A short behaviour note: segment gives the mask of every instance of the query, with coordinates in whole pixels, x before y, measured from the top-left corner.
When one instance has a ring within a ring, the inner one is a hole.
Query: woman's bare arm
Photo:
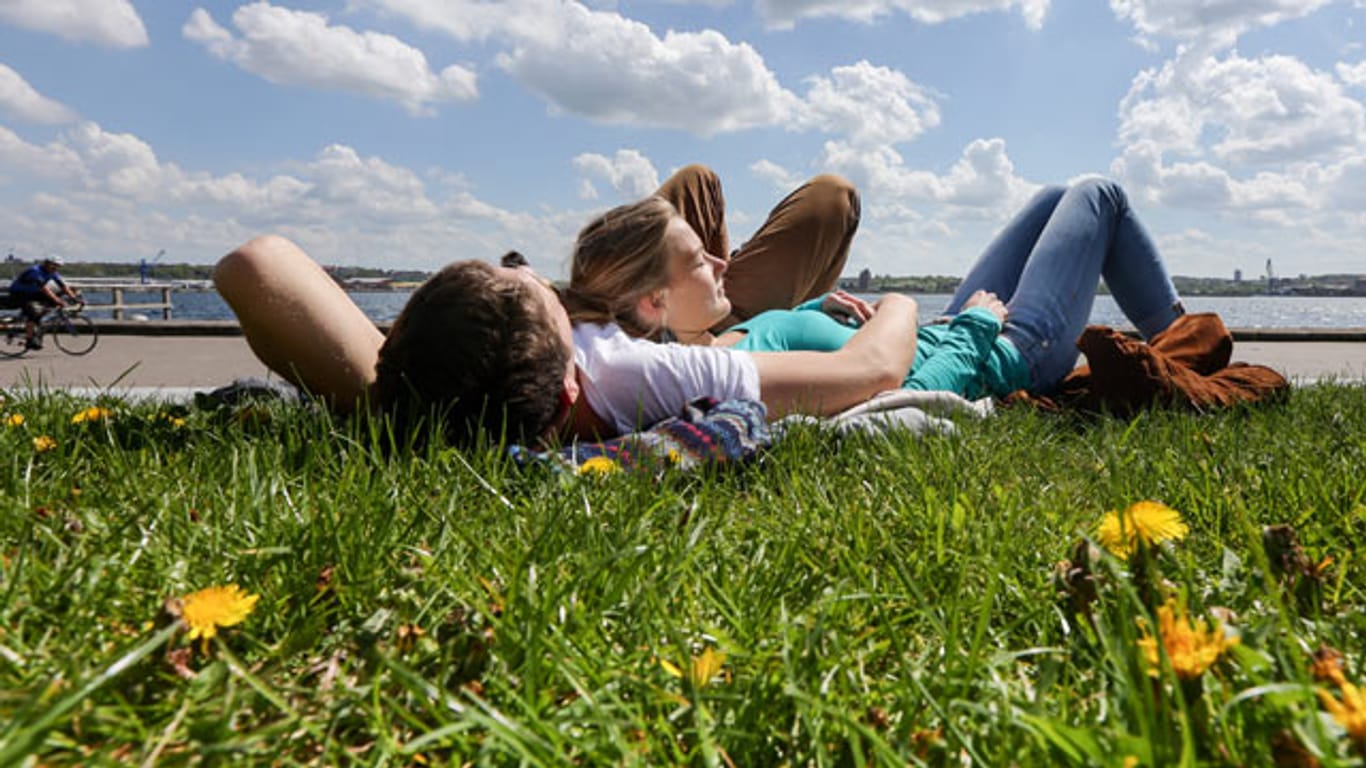
[[[215,286],[233,310],[254,353],[273,371],[313,394],[326,398],[339,412],[352,412],[375,378],[375,367],[384,336],[329,275],[294,243],[282,237],[266,235],[247,242],[217,262],[213,275]]]
[[[752,354],[759,371],[762,400],[775,418],[792,412],[831,416],[880,392],[900,386],[914,360],[916,338],[917,306],[913,299],[899,294],[888,294],[877,303],[875,313],[840,350],[833,352],[758,352]]]

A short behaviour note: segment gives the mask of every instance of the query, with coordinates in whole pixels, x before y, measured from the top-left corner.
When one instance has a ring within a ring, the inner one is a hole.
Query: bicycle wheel
[[[30,349],[25,345],[26,340],[23,336],[23,323],[6,323],[0,326],[0,357],[23,357]]]
[[[98,332],[94,322],[87,317],[78,315],[67,316],[54,320],[48,328],[48,337],[52,339],[58,348],[68,354],[77,356],[86,354],[95,348],[98,338]]]

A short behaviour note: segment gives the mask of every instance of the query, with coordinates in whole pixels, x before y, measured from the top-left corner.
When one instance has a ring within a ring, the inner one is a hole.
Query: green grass
[[[178,412],[111,401],[109,418],[72,425],[71,416],[91,404],[53,396],[4,403],[25,422],[0,431],[0,765],[251,763],[287,765],[385,764],[1082,765],[1271,765],[1277,750],[1308,749],[1326,765],[1361,764],[1348,735],[1323,711],[1308,667],[1321,644],[1345,651],[1347,679],[1363,683],[1363,565],[1355,547],[1366,533],[1366,387],[1326,385],[1297,391],[1286,405],[1206,416],[1153,412],[1132,420],[1080,420],[1013,410],[961,426],[958,437],[848,439],[800,429],[754,464],[722,472],[582,478],[518,470],[493,450],[457,452],[438,445],[389,458],[377,430],[296,406]],[[1152,554],[1142,572],[1108,555],[1094,565],[1098,598],[1082,611],[1061,592],[1054,572],[1105,513],[1147,499],[1182,511],[1191,535]],[[1198,617],[1226,608],[1242,642],[1195,682],[1150,676],[1135,644],[1156,595],[1180,594]],[[251,616],[201,649],[162,611],[165,600],[230,582],[261,596]],[[1320,582],[1305,576],[1297,592],[1270,569],[1260,541],[1264,525],[1293,524],[1311,562],[1333,557]],[[55,449],[35,452],[37,436],[55,439]]]

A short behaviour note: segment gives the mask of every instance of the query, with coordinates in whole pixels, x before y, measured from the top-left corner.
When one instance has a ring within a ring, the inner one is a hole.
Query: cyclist
[[[41,333],[39,323],[49,308],[68,306],[63,297],[75,302],[81,301],[80,294],[67,286],[58,273],[59,267],[63,265],[63,258],[56,254],[47,256],[39,263],[24,270],[11,283],[9,289],[10,303],[20,309],[25,319],[25,346],[29,349],[42,349]]]

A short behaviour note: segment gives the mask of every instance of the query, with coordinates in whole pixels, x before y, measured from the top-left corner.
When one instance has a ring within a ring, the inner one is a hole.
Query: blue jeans
[[[1101,276],[1120,308],[1146,339],[1162,331],[1184,311],[1156,247],[1131,210],[1122,188],[1113,181],[1093,177],[1069,187],[1048,187],[1038,193],[992,241],[964,279],[948,306],[947,314],[957,313],[970,295],[978,290],[992,291],[1007,305],[1008,315],[1003,333],[1028,363],[1032,393],[1050,393],[1075,366],[1078,354],[1075,342],[1088,322]]]

